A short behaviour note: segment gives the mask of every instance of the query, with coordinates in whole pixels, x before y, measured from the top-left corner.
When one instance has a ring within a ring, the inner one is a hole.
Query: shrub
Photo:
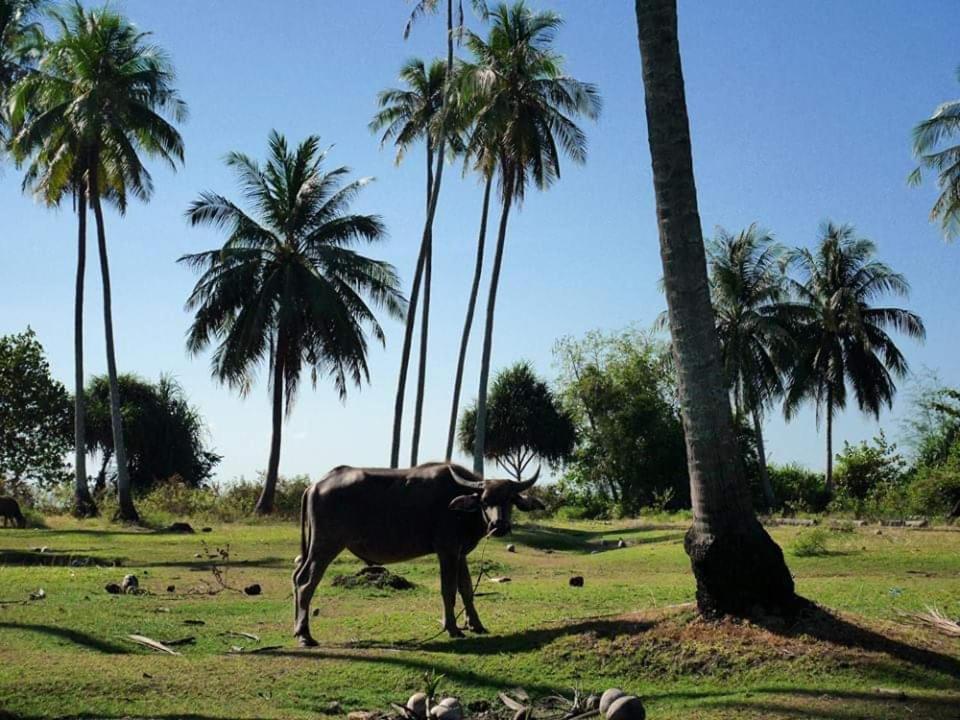
[[[909,512],[922,515],[947,516],[955,512],[960,502],[960,467],[953,467],[949,464],[936,468],[923,467],[918,470],[906,490]]]
[[[823,556],[829,554],[829,550],[827,545],[830,538],[828,532],[822,528],[814,528],[814,529],[803,531],[797,535],[791,546],[793,554],[799,557]]]
[[[769,464],[768,472],[773,491],[781,510],[788,514],[800,512],[808,513],[823,512],[829,499],[826,492],[824,474],[809,470],[797,464],[779,465]]]

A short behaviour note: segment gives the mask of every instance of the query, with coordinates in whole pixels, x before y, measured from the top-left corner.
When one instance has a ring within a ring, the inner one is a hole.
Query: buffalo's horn
[[[537,482],[541,468],[539,465],[536,471],[528,480],[519,481],[516,483],[518,493],[526,490],[533,486]]]
[[[469,480],[460,476],[452,466],[450,466],[450,471],[453,478],[458,485],[473,490],[482,490],[484,486],[483,481],[479,481]]]

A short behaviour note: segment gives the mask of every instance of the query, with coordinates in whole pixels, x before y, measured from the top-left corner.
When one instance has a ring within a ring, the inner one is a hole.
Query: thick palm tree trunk
[[[503,193],[503,202],[486,312],[486,317],[477,405],[473,471],[482,478],[484,471],[484,462],[487,390],[491,359],[496,300],[501,269],[507,225],[513,197],[513,186],[512,177],[504,178]]]
[[[274,369],[272,391],[272,431],[270,451],[267,472],[263,487],[254,509],[256,514],[265,515],[273,512],[279,472],[283,419],[283,401],[284,365],[283,360],[284,354],[281,349],[281,342],[278,340],[274,361]]]
[[[677,30],[676,0],[636,0],[636,11],[664,279],[690,474],[693,523],[684,540],[696,580],[698,609],[705,615],[746,614],[756,607],[786,612],[796,606],[793,583],[782,552],[755,518],[737,450],[727,389],[723,380],[715,323],[709,296],[704,246],[698,210]]]
[[[414,276],[407,316],[395,404],[390,466],[395,469],[399,464],[403,412],[407,373],[408,373],[413,331],[415,324],[419,290],[428,252],[432,246],[432,231],[444,166],[446,133],[441,133],[437,154],[437,169],[433,184],[422,237],[420,251]],[[453,27],[452,0],[447,1],[447,82],[452,78],[453,62]],[[447,93],[445,88],[443,101],[445,110],[447,99]],[[421,357],[421,362],[425,362],[425,358]],[[415,446],[412,453],[416,454]]]
[[[139,522],[139,515],[133,503],[128,465],[122,426],[121,406],[116,365],[112,316],[112,298],[103,214],[99,194],[97,175],[98,160],[91,163],[89,187],[90,187],[90,200],[94,210],[97,228],[98,245],[103,294],[104,324],[111,411],[111,425],[117,469],[118,519],[127,522]]]
[[[451,461],[454,445],[465,362],[482,273],[490,195],[493,177],[493,173],[489,173],[486,179],[483,198],[482,211],[474,273],[459,350],[449,425],[445,459]]]
[[[763,492],[767,510],[771,509],[775,506],[776,500],[770,479],[766,460],[761,417],[759,413],[755,407],[752,411],[757,448],[758,458],[758,466],[762,490]]]
[[[427,357],[432,268],[432,229],[423,251],[423,302],[419,354],[418,380],[415,404],[413,432],[411,447],[411,466],[417,466],[422,422],[422,410],[424,399]],[[427,157],[427,180],[426,193],[427,211],[432,200],[433,178],[433,146],[429,136],[426,141]]]
[[[85,406],[83,350],[83,321],[86,254],[87,205],[85,185],[81,186],[76,193],[78,220],[78,251],[75,292],[74,335],[75,365],[74,424],[75,456],[74,460],[75,492],[74,514],[79,517],[89,517],[97,515],[97,508],[89,489],[86,471],[86,451]]]

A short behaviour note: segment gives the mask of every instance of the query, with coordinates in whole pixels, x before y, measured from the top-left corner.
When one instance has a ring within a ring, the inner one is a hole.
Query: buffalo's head
[[[522,494],[536,483],[540,473],[539,467],[530,479],[522,481],[499,479],[477,480],[461,477],[451,465],[450,471],[455,482],[461,487],[470,491],[453,499],[448,506],[452,509],[464,512],[482,512],[487,525],[487,533],[499,537],[508,534],[511,530],[511,509],[515,506],[522,511],[528,511],[545,508],[537,498]]]

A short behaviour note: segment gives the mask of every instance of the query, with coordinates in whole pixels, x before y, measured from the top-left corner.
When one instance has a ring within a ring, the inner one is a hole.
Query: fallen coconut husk
[[[402,590],[412,589],[415,585],[405,578],[395,574],[383,567],[377,566],[368,566],[361,569],[353,575],[338,575],[333,578],[332,585],[347,588],[368,588]]]
[[[960,622],[951,619],[945,615],[936,607],[928,606],[924,612],[918,613],[901,613],[908,624],[931,628],[951,637],[960,637]]]
[[[240,631],[227,631],[219,634],[226,636],[232,636],[241,637],[252,640],[255,642],[260,642],[260,637],[254,634]]]

